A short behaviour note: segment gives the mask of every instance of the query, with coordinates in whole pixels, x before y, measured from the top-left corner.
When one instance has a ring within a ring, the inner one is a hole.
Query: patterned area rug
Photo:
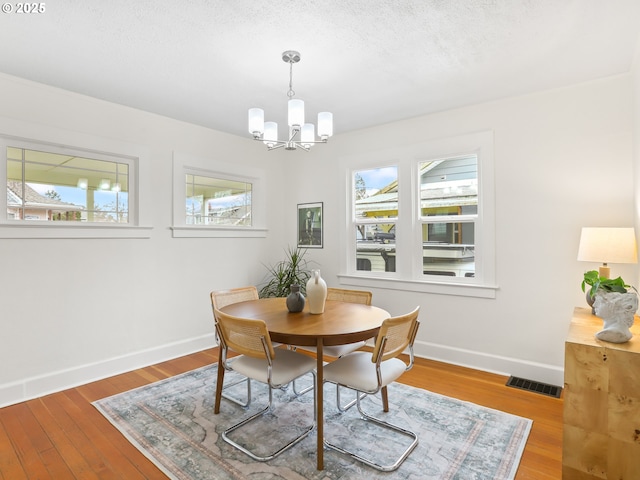
[[[316,470],[316,434],[315,430],[299,444],[269,462],[256,462],[222,440],[221,431],[266,405],[267,391],[263,385],[252,381],[253,402],[246,410],[223,398],[220,415],[213,414],[217,365],[213,364],[190,372],[94,402],[95,406],[142,452],[172,479],[285,479],[289,480],[370,479],[424,479],[505,480],[514,478],[532,424],[530,420],[397,383],[389,386],[390,413],[383,413],[379,396],[368,396],[363,402],[366,411],[419,433],[419,444],[397,471],[389,473],[379,472],[331,450],[324,450],[324,471]],[[356,446],[382,459],[397,454],[406,440],[361,420],[355,407],[340,416],[335,409],[335,386],[325,383],[325,437],[335,443],[346,442],[350,448]],[[290,389],[274,392],[275,407],[274,412],[249,425],[250,433],[234,432],[234,440],[246,443],[252,449],[282,441],[311,419],[313,414],[313,397],[311,393],[287,402],[293,395]],[[241,398],[247,387],[240,385],[225,391]],[[354,398],[354,392],[344,391],[342,399]],[[231,373],[226,375],[225,382],[234,378]]]

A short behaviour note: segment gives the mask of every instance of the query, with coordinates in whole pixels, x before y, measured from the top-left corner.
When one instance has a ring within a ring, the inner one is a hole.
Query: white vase
[[[320,277],[320,270],[313,270],[311,278],[308,281],[306,285],[306,295],[307,303],[309,306],[309,313],[314,314],[320,314],[324,312],[325,303],[327,295],[327,289],[326,282]]]

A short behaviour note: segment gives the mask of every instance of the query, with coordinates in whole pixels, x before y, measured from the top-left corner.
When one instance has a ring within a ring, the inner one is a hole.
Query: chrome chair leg
[[[336,402],[337,408],[339,412],[344,413],[356,404],[359,396],[360,399],[363,399],[366,395],[366,394],[352,389],[348,389],[356,392],[356,398],[352,400],[343,406],[341,400],[340,385],[336,385]],[[348,388],[347,386],[343,388]]]
[[[300,391],[297,391],[296,386],[296,380],[292,381],[293,392],[296,396],[300,396],[310,391],[314,388],[314,384],[311,385],[304,388]]]
[[[223,388],[222,397],[244,408],[248,407],[251,402],[251,382],[249,378],[243,378],[238,380],[231,383],[224,383]],[[224,390],[244,382],[245,380],[247,383],[247,398],[245,402],[236,398],[235,398],[228,394],[224,394]]]
[[[314,394],[313,405],[313,421],[311,425],[305,427],[304,431],[287,443],[268,455],[262,456],[257,455],[233,440],[229,438],[229,434],[236,430],[261,417],[272,410],[273,406],[273,389],[269,387],[269,397],[268,404],[265,408],[223,431],[222,436],[223,440],[249,456],[254,460],[262,462],[269,461],[298,443],[311,433],[315,429],[317,416],[317,410],[316,397]],[[315,371],[311,371],[313,378],[313,383],[312,388],[316,383],[316,375]]]
[[[299,391],[297,390],[296,385],[296,381],[299,379],[296,379],[292,381],[292,386],[293,392],[296,396],[300,396],[310,391],[314,388],[315,382]],[[290,348],[295,351],[297,347],[293,346]],[[325,365],[329,362],[323,362],[324,366]]]
[[[407,447],[399,458],[393,463],[389,465],[382,465],[374,460],[366,458],[355,452],[347,450],[337,445],[331,443],[324,439],[322,440],[325,447],[339,452],[345,455],[353,458],[380,471],[388,472],[396,470],[401,464],[415,448],[418,443],[418,435],[408,430],[375,417],[368,414],[363,411],[361,405],[361,397],[359,394],[356,399],[357,408],[363,421],[369,421],[376,424],[399,433],[412,439],[411,444]]]

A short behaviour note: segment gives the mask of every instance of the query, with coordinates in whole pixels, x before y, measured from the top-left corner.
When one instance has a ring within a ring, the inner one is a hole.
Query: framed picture
[[[323,202],[314,203],[298,204],[297,208],[298,222],[298,237],[297,246],[304,248],[323,248]]]

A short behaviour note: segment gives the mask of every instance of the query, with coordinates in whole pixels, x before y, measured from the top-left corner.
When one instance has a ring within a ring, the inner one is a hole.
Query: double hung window
[[[488,132],[427,143],[345,159],[349,188],[347,218],[349,247],[344,258],[342,281],[370,287],[375,285],[414,290],[491,297],[495,295],[495,278],[492,134]]]

